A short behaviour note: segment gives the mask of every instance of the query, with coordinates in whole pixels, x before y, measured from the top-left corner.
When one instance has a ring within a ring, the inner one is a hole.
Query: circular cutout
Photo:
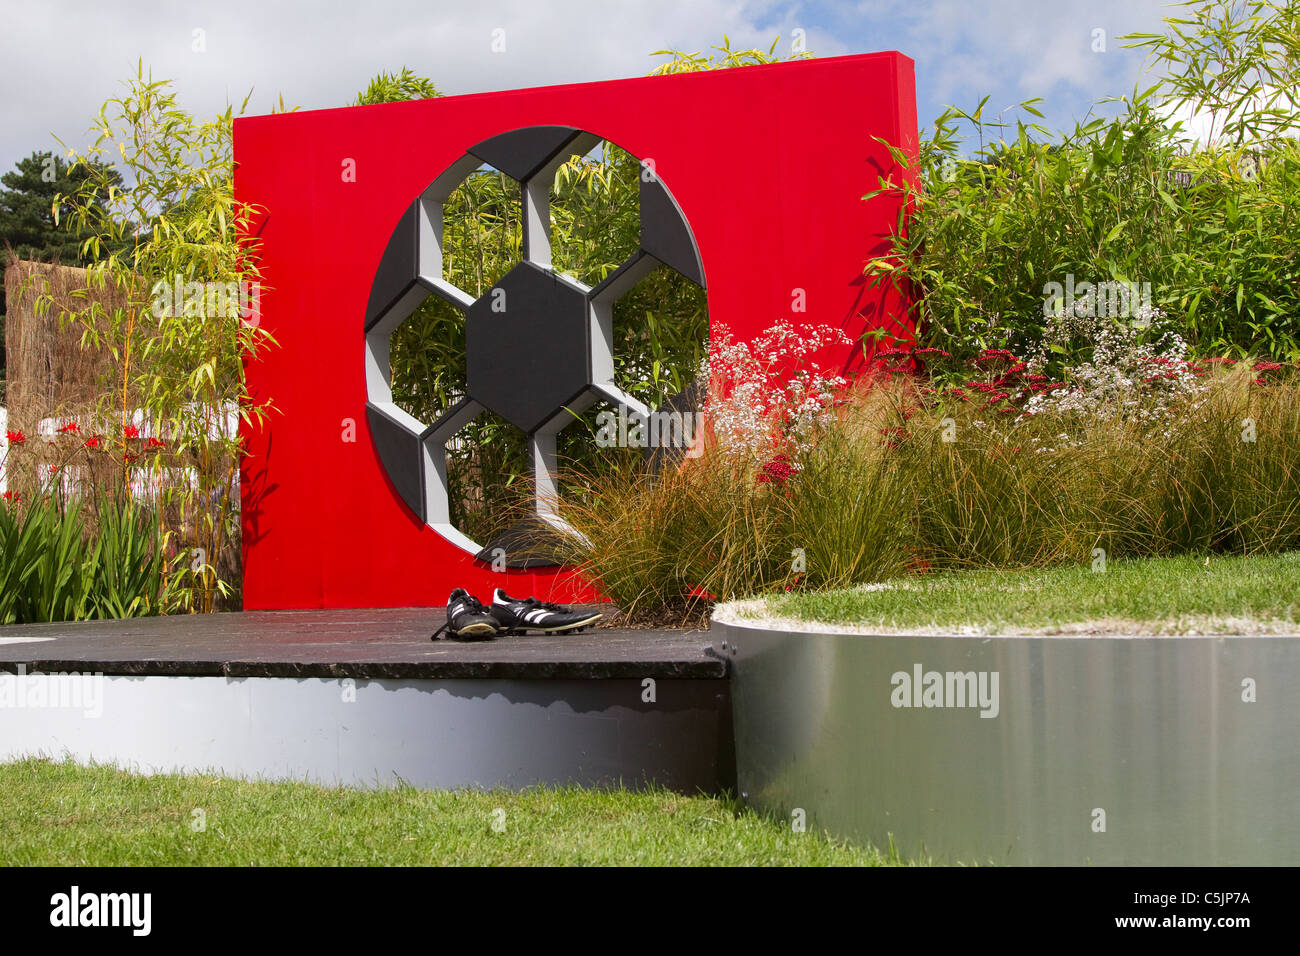
[[[446,451],[458,432],[480,415],[488,412],[523,432],[530,454],[535,514],[554,527],[566,527],[556,512],[556,435],[597,402],[608,402],[630,418],[649,422],[652,410],[614,384],[613,305],[662,265],[703,288],[704,274],[697,246],[681,210],[648,161],[641,164],[638,188],[640,200],[639,245],[631,255],[594,287],[552,268],[550,194],[556,171],[572,157],[585,155],[602,142],[599,136],[569,127],[545,126],[512,130],[479,143],[430,184],[403,214],[395,228],[376,271],[365,318],[367,415],[374,446],[395,492],[422,521],[457,546],[490,561],[497,542],[481,547],[452,523]],[[487,164],[520,184],[521,260],[477,295],[448,282],[443,259],[444,206],[456,187]],[[458,397],[426,424],[393,401],[389,355],[394,332],[432,295],[464,314],[466,379]],[[524,557],[507,566],[526,566],[536,562]],[[520,532],[507,529],[502,538],[517,540]]]

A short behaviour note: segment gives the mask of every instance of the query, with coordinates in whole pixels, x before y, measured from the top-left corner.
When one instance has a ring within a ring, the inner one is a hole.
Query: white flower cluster
[[[737,342],[726,327],[715,328],[707,359],[700,371],[700,380],[708,389],[706,418],[721,449],[761,465],[779,448],[800,453],[806,450],[816,427],[830,420],[835,390],[847,384],[844,378],[825,369],[812,357],[822,349],[853,342],[842,330],[823,325],[798,327],[784,317],[754,340]]]
[[[1177,332],[1159,330],[1166,316],[1161,310],[1145,307],[1134,320],[1118,322],[1105,316],[1092,317],[1082,310],[1066,312],[1051,322],[1037,351],[1027,361],[1030,372],[1039,373],[1046,367],[1052,345],[1079,344],[1091,349],[1091,360],[1065,369],[1062,386],[1033,394],[1025,403],[1021,418],[1046,413],[1061,415],[1082,414],[1106,419],[1122,415],[1133,415],[1142,420],[1163,419],[1199,396],[1207,387],[1201,370],[1188,358],[1189,346]]]

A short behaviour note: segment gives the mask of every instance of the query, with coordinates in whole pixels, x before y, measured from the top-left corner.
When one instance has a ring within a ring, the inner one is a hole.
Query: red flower
[[[98,436],[94,436],[87,440],[84,444],[86,448],[97,448],[102,446],[102,439]]]
[[[139,431],[137,427],[133,425],[128,425],[124,427],[124,439],[132,439],[139,438]]]
[[[1278,363],[1265,361],[1261,361],[1253,365],[1253,370],[1261,372],[1280,370],[1283,366]]]
[[[1,498],[6,501],[10,501],[17,502],[22,500],[21,495],[11,491],[5,491],[0,497]]]
[[[757,478],[758,482],[763,483],[768,482],[783,486],[794,474],[794,469],[788,456],[783,454],[778,454],[770,461],[763,465]]]
[[[1000,361],[1005,361],[1010,365],[1015,365],[1023,361],[1013,353],[1005,349],[983,349],[974,359],[970,360],[973,363],[982,363]]]
[[[1016,360],[997,381],[996,384],[1001,385],[1010,382],[1017,377],[1029,367],[1026,362]]]
[[[165,442],[162,440],[152,436],[147,439],[146,448],[152,449],[165,447]]]
[[[66,433],[75,434],[80,432],[80,426],[75,422],[68,422],[59,429],[59,433]]]
[[[9,444],[14,445],[20,445],[26,443],[26,437],[20,428],[18,431],[6,431],[6,439]]]

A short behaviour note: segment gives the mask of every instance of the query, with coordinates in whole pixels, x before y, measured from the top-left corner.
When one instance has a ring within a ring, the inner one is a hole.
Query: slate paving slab
[[[0,671],[83,672],[123,675],[262,677],[484,679],[725,679],[726,663],[708,650],[712,642],[707,631],[680,629],[623,629],[600,626],[577,634],[501,636],[481,643],[428,639],[446,616],[442,608],[258,611],[69,623],[0,626]]]

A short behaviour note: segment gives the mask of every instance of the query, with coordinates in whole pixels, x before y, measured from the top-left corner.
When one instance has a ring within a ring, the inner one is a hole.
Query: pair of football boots
[[[487,606],[465,590],[458,588],[449,597],[446,622],[430,638],[436,640],[444,633],[461,640],[486,640],[501,634],[516,634],[531,631],[550,634],[577,632],[599,621],[603,615],[598,611],[575,611],[559,605],[543,602],[531,597],[524,599],[512,598],[499,588],[494,590],[491,604]]]

